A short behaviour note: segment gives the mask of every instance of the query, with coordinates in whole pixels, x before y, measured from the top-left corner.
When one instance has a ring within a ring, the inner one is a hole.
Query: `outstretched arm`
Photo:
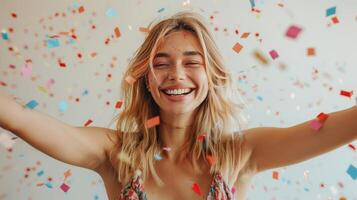
[[[109,137],[113,137],[115,131],[98,127],[74,127],[55,119],[50,116],[35,110],[31,110],[26,108],[14,101],[12,97],[0,91],[0,125],[1,127],[10,131],[22,139],[35,148],[48,155],[60,161],[77,166],[95,170],[107,159],[107,153],[112,144],[111,140],[109,140]]]
[[[245,131],[245,137],[247,142],[247,146],[253,151],[249,160],[249,166],[253,168],[257,173],[265,170],[289,165],[304,161],[332,150],[351,142],[357,139],[357,107],[354,106],[350,108],[328,114],[328,117],[319,130],[313,129],[310,125],[311,120],[291,127],[285,128],[263,127],[249,129]]]

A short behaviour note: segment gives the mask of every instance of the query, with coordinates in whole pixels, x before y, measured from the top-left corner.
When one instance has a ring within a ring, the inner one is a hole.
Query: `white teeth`
[[[187,93],[191,91],[191,89],[187,89],[189,88],[185,89],[179,89],[169,90],[165,90],[165,93],[173,95],[179,95],[185,93]]]

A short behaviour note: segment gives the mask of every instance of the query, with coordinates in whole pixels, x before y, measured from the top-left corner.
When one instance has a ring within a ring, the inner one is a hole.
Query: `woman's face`
[[[164,41],[158,48],[153,60],[153,71],[157,79],[156,80],[151,70],[148,75],[148,85],[153,98],[160,108],[161,112],[165,112],[175,114],[191,113],[193,111],[203,102],[207,95],[208,91],[208,83],[202,49],[198,40],[193,33],[186,31],[175,31],[166,36]]]

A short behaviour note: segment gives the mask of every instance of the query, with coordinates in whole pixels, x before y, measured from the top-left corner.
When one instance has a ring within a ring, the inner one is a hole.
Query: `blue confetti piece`
[[[42,170],[38,172],[37,175],[38,176],[42,176],[44,173],[44,171]]]
[[[47,182],[43,185],[45,185],[49,188],[53,188],[52,184],[49,182]]]
[[[263,101],[263,97],[259,96],[256,98],[261,101]]]
[[[61,112],[65,112],[67,110],[68,106],[68,104],[64,101],[60,102],[60,103],[59,107],[61,108],[59,108]]]
[[[34,109],[38,104],[36,100],[32,100],[26,104],[26,107],[30,109]]]
[[[162,158],[159,154],[155,154],[154,156],[155,160],[162,160]]]
[[[59,40],[55,38],[51,38],[47,39],[47,46],[48,48],[52,48],[59,47]]]
[[[85,90],[82,94],[82,96],[88,95],[89,91],[88,93],[88,90]]]
[[[352,165],[350,165],[347,171],[347,173],[351,176],[353,180],[356,180],[357,176],[357,168]]]
[[[112,8],[110,8],[106,11],[106,15],[109,17],[113,17],[117,15],[116,11]]]
[[[326,17],[336,14],[336,6],[334,7],[328,8],[326,11]]]
[[[163,12],[165,9],[166,8],[162,8],[158,10],[159,13]]]
[[[94,197],[94,200],[98,200],[99,198],[98,194],[97,196],[96,194]]]
[[[255,0],[249,0],[252,8],[256,7],[255,6]]]
[[[2,37],[4,40],[8,40],[9,39],[8,34],[7,32],[3,31],[2,32]]]

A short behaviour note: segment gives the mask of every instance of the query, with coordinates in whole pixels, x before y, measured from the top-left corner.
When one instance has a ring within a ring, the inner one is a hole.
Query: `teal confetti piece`
[[[109,17],[113,17],[117,15],[116,11],[112,8],[110,8],[106,11],[106,15]]]
[[[59,40],[55,38],[51,38],[47,39],[47,46],[48,48],[52,48],[59,47]]]
[[[89,91],[88,93],[88,90],[85,90],[82,94],[82,96],[84,96],[88,95]]]
[[[357,168],[351,164],[348,169],[347,172],[352,178],[354,180],[356,180],[357,178]]]
[[[162,8],[158,10],[159,13],[163,12],[165,9],[166,8]]]
[[[263,101],[263,97],[259,96],[256,98],[261,101]]]
[[[249,0],[252,8],[256,7],[255,6],[255,0]]]
[[[64,101],[60,102],[60,103],[59,107],[61,108],[59,108],[61,112],[65,112],[68,108],[68,104]]]
[[[97,195],[95,195],[94,198],[94,200],[99,200],[99,196]]]
[[[44,173],[44,171],[42,170],[38,172],[37,175],[38,176],[42,176]]]
[[[49,188],[53,188],[52,184],[49,182],[47,182],[43,185],[45,185]]]
[[[36,100],[32,100],[26,104],[26,107],[30,109],[34,109],[38,104]]]
[[[336,13],[336,6],[332,7],[331,7],[326,10],[326,17],[333,15],[337,14]]]
[[[8,34],[7,32],[3,31],[2,31],[1,35],[2,33],[2,37],[4,40],[8,40],[9,39]]]

